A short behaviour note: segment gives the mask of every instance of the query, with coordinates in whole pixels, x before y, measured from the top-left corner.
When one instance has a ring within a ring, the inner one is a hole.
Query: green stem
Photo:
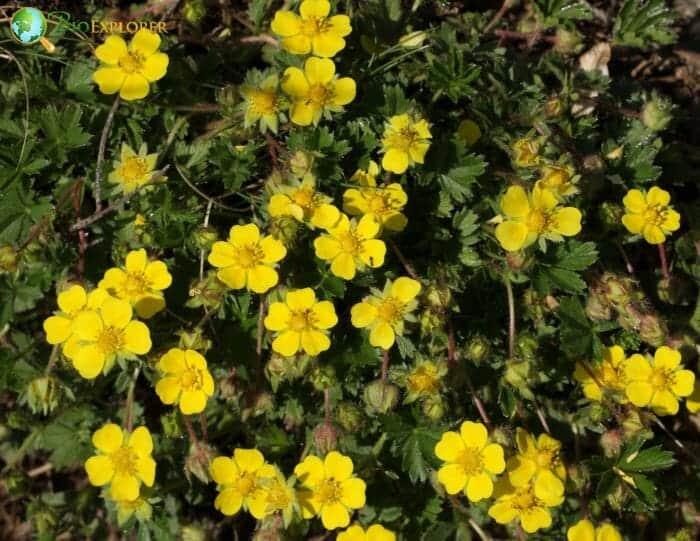
[[[515,352],[515,337],[516,333],[515,318],[515,305],[512,284],[508,276],[505,276],[504,281],[506,287],[508,304],[509,317],[508,334],[508,351],[509,359],[513,359]]]
[[[137,366],[134,371],[133,377],[127,393],[126,404],[126,408],[125,421],[126,431],[130,433],[133,427],[133,404],[135,392],[136,383],[140,373],[140,368],[141,367]]]

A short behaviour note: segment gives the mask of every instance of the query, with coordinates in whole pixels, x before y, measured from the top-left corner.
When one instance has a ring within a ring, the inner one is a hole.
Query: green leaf
[[[439,175],[439,180],[440,184],[455,202],[460,203],[472,195],[471,187],[480,176],[485,172],[487,164],[481,155],[469,154],[460,159],[460,165],[451,169],[445,174]]]
[[[583,243],[573,240],[565,244],[559,244],[554,250],[547,253],[538,263],[538,267],[534,279],[535,286],[541,294],[549,294],[554,288],[571,293],[580,293],[585,290],[586,284],[576,272],[585,269],[597,260],[598,254],[595,243],[591,242]]]
[[[656,44],[661,45],[671,44],[676,41],[676,35],[671,27],[676,19],[675,13],[666,4],[665,0],[626,0],[616,17],[613,29],[613,36],[615,43],[643,48]]]
[[[635,454],[630,455],[625,459],[618,462],[617,466],[621,469],[627,472],[647,472],[667,469],[673,466],[677,462],[674,457],[672,452],[663,450],[660,446],[656,446],[641,451]]]
[[[592,324],[588,319],[579,300],[574,297],[566,297],[561,302],[557,314],[561,322],[560,336],[561,340],[561,348],[568,357],[578,359],[582,357],[590,359],[598,358],[602,346]]]

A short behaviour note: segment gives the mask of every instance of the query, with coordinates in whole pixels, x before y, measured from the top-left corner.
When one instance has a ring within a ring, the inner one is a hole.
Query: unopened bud
[[[532,399],[533,395],[529,388],[531,376],[531,364],[527,361],[517,361],[509,360],[506,365],[504,376],[505,381],[524,396]]]
[[[189,293],[190,298],[186,301],[185,306],[192,308],[198,308],[203,306],[209,309],[218,309],[222,299],[227,290],[227,286],[219,281],[214,271],[209,271],[203,280],[198,281],[190,288]]]
[[[481,130],[477,123],[469,119],[465,119],[460,122],[457,133],[459,138],[467,145],[470,146],[474,145],[481,137]]]
[[[330,365],[326,365],[322,366],[315,366],[310,375],[311,383],[317,391],[322,391],[331,387],[336,383],[336,376],[335,369]]]
[[[331,425],[324,422],[316,426],[313,431],[313,445],[320,454],[324,455],[331,451],[335,450],[337,447],[338,434],[335,428]]]
[[[510,431],[501,427],[495,427],[490,436],[490,440],[494,443],[498,444],[505,448],[513,446],[514,442],[513,435],[512,431]]]
[[[520,359],[530,361],[536,359],[539,345],[535,338],[526,334],[521,334],[517,337],[516,348]]]
[[[37,378],[30,382],[27,388],[25,398],[26,402],[33,413],[36,414],[40,412],[44,415],[51,413],[58,406],[60,395],[60,389],[55,379],[49,376]]]
[[[586,315],[593,321],[597,322],[610,320],[612,316],[612,311],[610,305],[606,302],[604,298],[592,292],[587,299],[585,309]]]
[[[179,342],[178,347],[185,350],[190,349],[205,353],[212,347],[212,341],[205,336],[204,333],[200,327],[194,328],[196,329],[190,330],[181,329],[175,333],[179,338]]]
[[[652,314],[646,314],[641,318],[638,332],[641,339],[646,343],[657,348],[665,344],[668,332],[665,324],[658,315]]]
[[[427,38],[428,34],[424,31],[413,31],[402,36],[399,40],[399,44],[404,48],[413,48],[420,47]]]
[[[445,412],[445,404],[441,397],[438,395],[426,398],[421,404],[421,408],[424,415],[431,420],[436,421],[440,420],[443,416]]]
[[[269,230],[270,234],[276,239],[283,243],[287,247],[292,246],[295,242],[301,229],[301,224],[297,220],[290,216],[278,216],[270,219]]]
[[[363,395],[367,408],[368,413],[372,414],[381,413],[386,413],[392,410],[397,404],[399,400],[399,390],[395,385],[378,380],[376,380],[367,385]]]
[[[207,539],[206,531],[201,527],[197,525],[186,525],[182,527],[181,534],[181,541],[206,541]]]
[[[488,356],[490,352],[490,343],[484,336],[476,335],[471,338],[467,345],[465,353],[466,358],[476,364],[483,362]]]
[[[506,252],[506,261],[510,269],[514,271],[526,271],[532,264],[534,260],[525,250],[519,250],[521,251]]]
[[[587,467],[582,463],[571,462],[566,464],[567,478],[571,484],[574,491],[579,492],[583,490],[589,482],[590,478],[590,473]]]
[[[606,457],[611,458],[619,455],[624,442],[623,433],[621,429],[611,429],[602,433],[600,437],[600,445]]]
[[[193,233],[193,237],[196,247],[202,249],[208,249],[218,240],[218,236],[217,231],[213,228],[208,226],[199,228]]]
[[[674,305],[684,305],[688,304],[688,300],[692,297],[693,288],[691,283],[681,276],[673,275],[668,278],[662,278],[659,282],[657,288],[657,292],[660,299],[664,302]]]
[[[343,430],[349,433],[355,433],[362,425],[362,412],[355,405],[348,403],[340,403],[336,409],[336,419]]]
[[[551,117],[558,117],[562,114],[563,110],[563,106],[562,101],[559,97],[552,97],[545,102],[544,111],[546,116]]]
[[[192,445],[188,456],[185,461],[185,473],[188,478],[193,475],[203,483],[206,484],[211,481],[209,470],[209,464],[217,455],[213,448],[203,442],[199,442],[198,446]]]
[[[199,22],[206,14],[206,8],[204,4],[203,0],[188,0],[185,4],[183,8],[183,15],[186,21],[190,23],[195,24]]]
[[[646,127],[653,131],[661,131],[665,129],[672,120],[672,106],[670,101],[658,97],[654,97],[650,101],[646,103],[642,111],[642,121]]]
[[[12,246],[8,245],[0,246],[0,274],[5,273],[13,273],[17,270],[19,257],[18,252]]]
[[[296,177],[301,178],[309,172],[312,164],[312,156],[307,152],[299,150],[293,154],[289,160],[289,165],[291,173]]]
[[[561,54],[569,54],[577,52],[581,48],[582,42],[582,37],[580,33],[576,31],[571,31],[567,30],[562,27],[558,27],[555,36],[555,42],[554,49]]]
[[[622,217],[624,214],[624,208],[619,204],[614,202],[606,201],[600,205],[598,212],[604,227],[609,231],[619,230]]]

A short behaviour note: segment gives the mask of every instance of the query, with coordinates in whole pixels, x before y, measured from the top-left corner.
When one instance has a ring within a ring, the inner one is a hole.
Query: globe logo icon
[[[11,32],[14,38],[21,43],[25,45],[30,45],[38,42],[45,36],[47,29],[46,21],[42,12],[35,8],[31,7],[23,7],[14,13],[10,21]]]

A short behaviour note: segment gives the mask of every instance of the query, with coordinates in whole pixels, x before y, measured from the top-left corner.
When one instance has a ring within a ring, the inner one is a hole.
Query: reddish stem
[[[389,351],[385,349],[383,352],[383,359],[381,369],[381,379],[382,383],[386,383],[388,375],[389,361]]]
[[[326,427],[330,429],[331,423],[331,418],[330,395],[330,391],[327,387],[324,391],[324,406],[325,418],[324,422]]]
[[[663,274],[665,280],[669,280],[670,276],[667,260],[665,249],[665,245],[666,244],[662,243],[657,245]]]
[[[262,345],[264,330],[264,320],[265,304],[264,297],[261,296],[259,306],[259,313],[257,329],[256,356],[256,386],[259,391],[261,387],[263,379],[262,352]]]
[[[208,433],[206,416],[204,412],[201,412],[199,415],[200,426],[202,434],[203,439],[205,443],[208,443]]]
[[[187,431],[190,439],[194,445],[196,450],[198,454],[202,455],[202,450],[200,444],[193,427],[189,416],[183,414],[182,417]]]
[[[84,271],[84,258],[86,246],[86,235],[84,229],[78,229],[79,249],[79,257],[76,269],[79,278],[81,279]],[[77,182],[72,189],[72,199],[75,216],[78,223],[81,220],[79,190],[81,183]]]
[[[279,164],[277,152],[279,145],[269,134],[264,134],[267,142],[268,150],[274,169],[277,170],[279,169]]]

